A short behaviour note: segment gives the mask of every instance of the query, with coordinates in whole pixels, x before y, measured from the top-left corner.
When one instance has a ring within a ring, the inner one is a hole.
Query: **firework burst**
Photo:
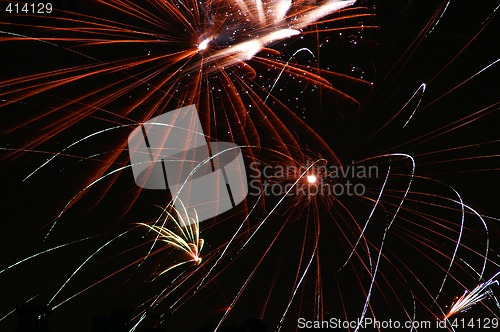
[[[6,283],[18,284],[16,271],[34,261],[46,262],[51,279],[28,283],[6,310],[0,324],[14,316],[17,303],[42,303],[57,317],[83,312],[76,302],[91,303],[102,285],[114,282],[127,295],[121,298],[114,292],[111,300],[136,308],[128,328],[133,332],[158,312],[172,316],[167,328],[196,330],[205,321],[213,331],[251,316],[267,322],[277,330],[296,330],[298,317],[319,321],[340,317],[344,320],[397,318],[401,320],[436,319],[482,308],[492,317],[499,316],[491,289],[497,283],[498,273],[484,283],[484,276],[499,269],[490,229],[499,219],[470,204],[455,176],[488,174],[499,170],[490,163],[498,157],[498,135],[475,137],[478,132],[466,130],[498,116],[498,102],[487,90],[476,92],[476,103],[457,111],[443,103],[471,81],[490,74],[499,61],[488,57],[468,69],[460,59],[487,30],[498,8],[483,11],[476,30],[461,47],[435,57],[418,53],[439,34],[454,4],[446,0],[421,11],[413,23],[410,9],[391,5],[389,12],[401,10],[407,19],[383,31],[389,44],[377,61],[358,65],[366,56],[353,55],[340,74],[334,60],[364,43],[375,29],[370,1],[333,1],[198,1],[89,1],[70,11],[54,7],[51,16],[11,15],[0,23],[0,45],[8,47],[0,88],[2,116],[6,117],[0,148],[5,152],[2,161],[16,172],[13,187],[21,186],[23,206],[13,220],[30,220],[46,239],[32,250],[18,246],[0,272]],[[231,211],[200,224],[195,216],[168,206],[159,214],[150,206],[163,206],[174,198],[167,193],[151,192],[134,187],[127,150],[128,133],[160,114],[191,104],[196,106],[207,141],[228,141],[240,145],[248,170],[250,191],[246,200]],[[31,189],[39,216],[24,212]],[[479,285],[449,306],[450,299],[469,285]],[[27,52],[39,55],[37,64],[27,61]],[[463,76],[443,75],[453,68]],[[47,184],[46,179],[53,178],[56,170],[59,181]],[[363,80],[375,76],[375,85]],[[87,243],[86,249],[72,249]]]
[[[483,283],[481,283],[475,287],[472,291],[465,291],[463,295],[455,301],[449,311],[445,317],[447,319],[461,312],[465,312],[473,306],[482,301],[486,299],[491,299],[500,309],[500,304],[495,296],[491,286],[498,286],[499,282],[497,279],[500,274],[500,271],[491,278]]]
[[[201,255],[201,251],[203,247],[204,240],[200,238],[199,229],[199,224],[197,215],[193,216],[189,216],[186,210],[181,213],[172,206],[169,206],[163,211],[166,216],[164,220],[158,221],[152,225],[141,223],[138,224],[151,230],[158,235],[157,236],[156,240],[166,243],[167,247],[172,247],[183,252],[188,256],[188,260],[176,264],[164,270],[157,275],[159,276],[178,266],[191,262],[195,263],[196,265],[200,264],[202,260]],[[170,208],[172,212],[168,211]]]

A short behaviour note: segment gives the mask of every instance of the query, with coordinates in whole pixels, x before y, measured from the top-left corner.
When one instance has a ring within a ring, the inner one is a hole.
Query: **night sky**
[[[50,307],[72,298],[49,313],[50,331],[99,331],[98,325],[118,325],[147,307],[143,305],[167,288],[171,294],[149,313],[137,331],[156,326],[158,331],[212,331],[249,275],[253,277],[223,325],[222,331],[255,324],[255,331],[274,331],[286,309],[294,286],[313,255],[315,240],[319,238],[315,258],[287,313],[282,331],[296,330],[298,316],[313,319],[318,287],[323,295],[324,317],[357,318],[364,306],[363,287],[369,284],[365,252],[342,269],[355,237],[340,204],[327,205],[315,199],[281,204],[264,224],[248,247],[237,251],[279,199],[268,197],[265,205],[254,197],[231,211],[201,225],[207,265],[179,267],[154,280],[154,275],[183,257],[168,247],[139,264],[150,248],[152,236],[135,224],[154,221],[170,198],[169,192],[138,190],[129,168],[94,185],[66,211],[66,205],[100,172],[105,173],[128,164],[128,154],[123,145],[133,126],[94,137],[64,152],[24,182],[23,179],[52,156],[82,137],[118,124],[133,124],[118,116],[121,108],[140,98],[136,91],[147,86],[146,82],[89,116],[75,121],[71,115],[110,96],[103,86],[114,87],[141,75],[132,68],[85,79],[10,102],[16,95],[5,82],[15,78],[67,68],[132,58],[146,51],[138,45],[89,46],[36,41],[37,38],[81,36],[74,30],[49,31],[35,26],[71,27],[71,23],[52,19],[83,14],[82,19],[92,22],[93,15],[151,30],[145,22],[90,1],[53,1],[54,12],[43,16],[26,16],[5,13],[7,1],[0,2],[0,53],[0,112],[2,127],[0,149],[3,190],[0,271],[30,256],[58,246],[65,246],[0,273],[0,318],[19,308],[0,322],[0,331],[15,331],[22,311],[39,310],[51,301]],[[362,13],[373,14],[337,23],[336,27],[358,25],[364,28],[307,35],[269,47],[281,51],[280,60],[286,62],[299,48],[306,47],[316,52],[316,66],[371,82],[373,86],[329,76],[331,84],[358,100],[359,106],[330,94],[306,93],[300,96],[301,86],[284,76],[272,93],[319,135],[344,164],[376,156],[397,153],[413,155],[417,163],[413,192],[384,247],[385,264],[372,303],[379,318],[406,319],[404,309],[413,307],[410,289],[415,291],[419,319],[434,319],[440,312],[419,284],[420,280],[435,295],[446,273],[434,266],[448,267],[460,226],[460,210],[453,201],[461,200],[482,215],[489,231],[489,260],[483,278],[488,279],[499,271],[500,211],[498,207],[500,132],[500,117],[498,97],[498,32],[497,1],[482,1],[478,4],[462,1],[401,1],[357,1]],[[465,266],[480,267],[485,250],[486,237],[483,223],[475,216],[467,215],[458,261],[438,302],[443,308],[478,280]],[[388,221],[408,178],[409,164],[395,158],[392,170],[396,175],[382,209],[376,211],[367,233],[375,257]],[[196,287],[254,204],[260,204],[234,245],[197,293]],[[489,298],[458,317],[499,317],[500,311]],[[355,216],[368,216],[372,206],[363,199],[338,200]],[[307,156],[316,156],[314,139],[291,126]],[[276,72],[250,60],[257,73],[255,83],[274,81]],[[102,249],[75,275],[52,302],[51,298],[79,265],[108,241],[113,241]],[[368,183],[373,200],[386,173]],[[302,53],[293,60],[299,64],[311,64],[311,58]],[[210,129],[222,141],[227,128],[214,126]],[[272,136],[260,131],[263,145],[273,146]],[[137,120],[149,103],[126,116]],[[279,103],[271,98],[267,105],[281,115]],[[422,98],[412,96],[424,82],[427,86]],[[149,47],[155,55],[166,51],[163,44]],[[258,158],[275,158],[263,148]],[[36,85],[18,85],[29,91],[36,91]],[[15,34],[23,36],[20,41],[6,40]],[[66,129],[45,139],[57,127]],[[321,220],[321,238],[318,232],[317,220]],[[267,94],[255,87],[262,99]],[[83,102],[77,98],[91,92]],[[186,282],[168,289],[185,278]],[[388,163],[379,163],[385,171]]]

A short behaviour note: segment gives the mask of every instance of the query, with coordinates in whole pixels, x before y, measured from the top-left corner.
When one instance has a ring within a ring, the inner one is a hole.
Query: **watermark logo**
[[[374,165],[370,166],[358,165],[353,164],[344,166],[313,163],[300,166],[290,165],[262,165],[257,161],[250,164],[249,186],[251,190],[251,195],[278,196],[316,196],[320,195],[327,196],[363,196],[366,192],[365,180],[379,178],[379,167]]]
[[[138,186],[145,189],[165,190],[169,189],[172,195],[175,208],[180,211],[185,211],[192,216],[195,212],[199,222],[209,219],[229,210],[244,200],[248,192],[248,187],[244,163],[240,147],[234,143],[226,142],[207,142],[200,121],[197,110],[194,104],[165,113],[152,119],[138,127],[129,135],[128,145],[132,169],[135,181]]]

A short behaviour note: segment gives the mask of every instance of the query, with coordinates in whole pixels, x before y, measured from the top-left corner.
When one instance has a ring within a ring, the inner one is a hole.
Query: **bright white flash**
[[[282,21],[284,19],[292,4],[292,0],[281,0],[276,3],[275,8],[275,15],[274,19],[275,23]]]
[[[238,44],[234,47],[232,51],[237,54],[238,54],[238,58],[243,61],[249,60],[250,59],[257,53],[262,49],[262,45],[260,41],[254,39],[249,41]]]
[[[259,33],[254,35],[249,34],[250,39],[228,46],[221,50],[215,52],[205,59],[205,64],[230,56],[234,56],[226,61],[219,63],[219,66],[230,66],[242,61],[250,60],[265,47],[271,44],[300,34],[303,29],[323,18],[331,14],[355,3],[355,0],[327,0],[320,5],[314,7],[299,14],[295,19],[287,21],[287,15],[292,5],[292,0],[282,0],[270,1],[268,6],[261,0],[248,1],[240,0],[233,0],[248,21],[253,21],[260,26]],[[198,50],[203,51],[207,49],[211,41],[217,37],[211,36],[203,40],[198,46]]]
[[[207,49],[208,45],[212,39],[211,37],[205,39],[198,45],[198,49],[201,51]]]
[[[299,35],[300,31],[299,30],[291,29],[279,29],[281,30],[273,31],[267,35],[261,38],[262,44],[266,45],[288,38],[292,36]]]
[[[317,177],[316,176],[311,174],[312,175],[308,175],[307,178],[308,183],[312,184],[316,183],[317,179]]]

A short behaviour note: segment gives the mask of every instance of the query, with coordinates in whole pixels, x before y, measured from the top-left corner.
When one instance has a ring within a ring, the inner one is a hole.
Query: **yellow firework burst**
[[[200,237],[199,221],[196,212],[191,217],[184,207],[181,212],[172,205],[174,204],[169,204],[163,211],[161,218],[157,219],[154,224],[139,223],[140,226],[143,226],[154,232],[156,236],[154,243],[158,241],[165,243],[169,247],[179,250],[186,254],[186,259],[167,268],[159,273],[157,277],[181,265],[192,262],[198,265],[202,262],[201,253],[204,242]]]

